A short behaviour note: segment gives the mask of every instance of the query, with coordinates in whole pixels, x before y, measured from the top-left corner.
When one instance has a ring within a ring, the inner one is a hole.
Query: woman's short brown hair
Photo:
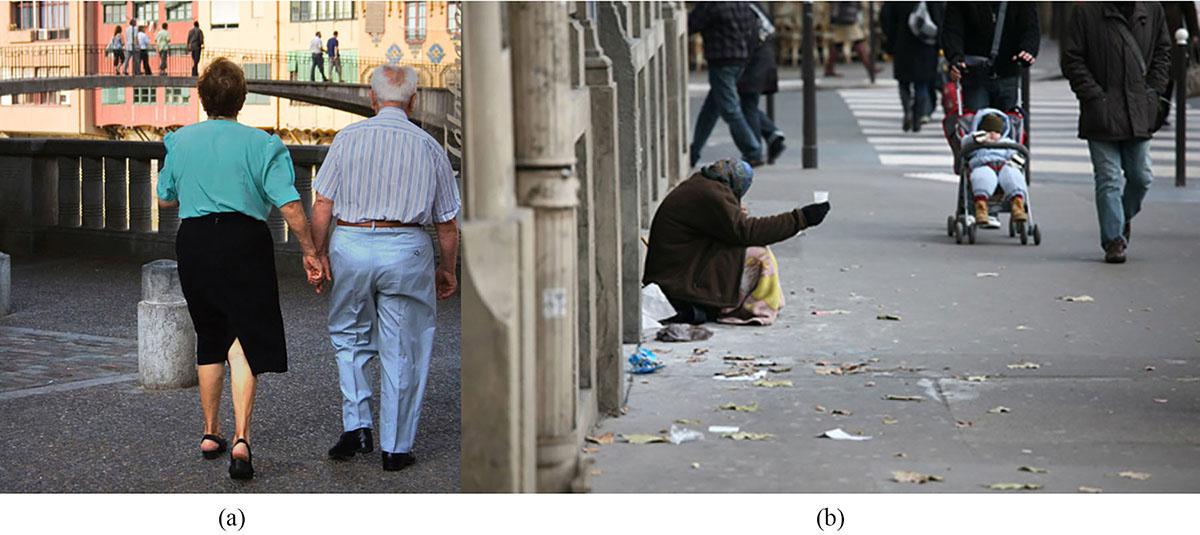
[[[202,105],[207,114],[211,116],[231,117],[236,115],[243,106],[247,91],[245,76],[241,67],[227,58],[218,57],[203,72],[198,81],[197,86]]]

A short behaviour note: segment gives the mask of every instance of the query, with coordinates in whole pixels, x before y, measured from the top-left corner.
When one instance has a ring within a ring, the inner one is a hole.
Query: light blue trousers
[[[435,262],[431,239],[423,229],[410,227],[372,229],[340,226],[334,231],[330,248],[330,259],[333,278],[329,316],[329,330],[338,363],[340,385],[343,396],[342,417],[344,431],[373,427],[370,400],[373,394],[363,370],[369,359],[378,355],[381,369],[379,442],[381,451],[406,454],[412,450],[432,352],[436,321],[435,281],[434,274]]]
[[[1094,170],[1095,193],[1102,247],[1115,240],[1123,238],[1124,225],[1140,211],[1143,200],[1153,180],[1149,149],[1150,139],[1113,142],[1088,140],[1088,146]]]
[[[998,173],[987,165],[981,165],[971,170],[970,175],[974,197],[984,196],[989,197],[996,191],[997,185],[1003,188],[1006,200],[1018,195],[1024,198],[1028,197],[1024,174],[1017,168],[1011,165],[1005,165]]]

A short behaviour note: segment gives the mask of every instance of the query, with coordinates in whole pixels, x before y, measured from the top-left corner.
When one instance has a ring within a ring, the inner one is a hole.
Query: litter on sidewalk
[[[835,440],[864,441],[874,438],[870,436],[861,436],[851,435],[840,428],[836,428],[825,432],[818,436],[818,438],[827,438]]]
[[[672,425],[668,434],[668,440],[673,444],[678,445],[687,442],[699,440],[703,440],[704,436],[701,432],[683,427]]]
[[[727,376],[719,373],[714,375],[712,379],[727,381],[757,381],[764,380],[767,376],[767,370],[758,370],[752,374],[746,375]]]
[[[708,426],[708,432],[718,434],[736,433],[741,429],[736,426],[714,426]]]
[[[631,366],[631,372],[635,374],[649,374],[666,365],[659,361],[657,356],[653,351],[643,347],[629,356],[628,361]]]
[[[674,316],[676,313],[659,286],[651,283],[641,289],[641,303],[642,331],[662,328],[660,321]]]
[[[700,341],[709,339],[713,335],[712,331],[704,327],[700,326],[673,323],[659,330],[656,334],[655,339],[664,342],[681,342]]]

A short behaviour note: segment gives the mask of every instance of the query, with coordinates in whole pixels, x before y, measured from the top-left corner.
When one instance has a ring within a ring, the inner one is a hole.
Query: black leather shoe
[[[782,153],[786,147],[784,143],[785,138],[781,135],[779,135],[769,143],[768,150],[768,164],[773,165],[778,158]]]
[[[415,463],[415,457],[410,453],[390,453],[386,452],[382,452],[382,462],[383,470],[388,471],[398,471],[406,467]]]
[[[365,454],[373,451],[373,438],[371,429],[366,427],[342,433],[337,443],[328,451],[328,455],[331,459],[342,460],[350,459],[357,453],[361,453]]]
[[[229,474],[232,479],[239,480],[248,480],[253,478],[254,472],[252,465],[252,454],[248,443],[244,438],[240,438],[235,441],[233,446],[230,450],[230,459]],[[247,452],[247,458],[244,460],[236,458],[233,454],[233,449],[235,449],[238,443],[242,443],[246,444]]]

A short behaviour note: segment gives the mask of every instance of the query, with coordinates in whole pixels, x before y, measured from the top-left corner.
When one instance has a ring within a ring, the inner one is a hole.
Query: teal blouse
[[[295,173],[289,151],[279,138],[263,131],[229,120],[207,120],[178,129],[163,138],[167,153],[158,175],[157,196],[164,201],[179,200],[179,218],[191,218],[219,212],[238,212],[265,221],[272,205],[278,207],[301,198],[294,185]]]

